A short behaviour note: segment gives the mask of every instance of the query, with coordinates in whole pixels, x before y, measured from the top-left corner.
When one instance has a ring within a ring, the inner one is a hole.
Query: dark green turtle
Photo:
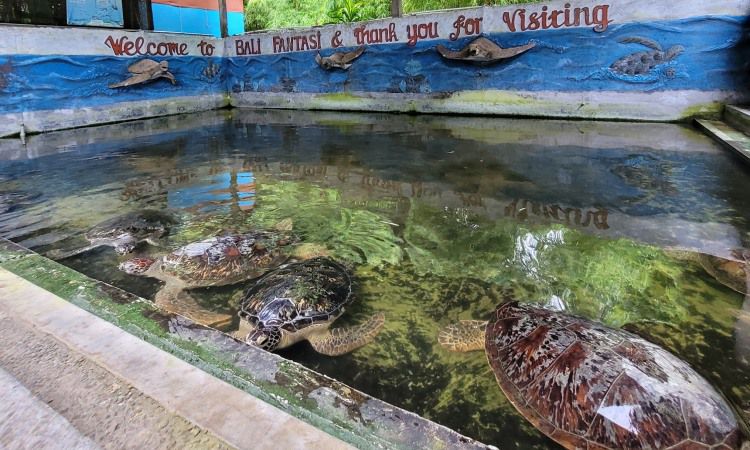
[[[384,315],[380,313],[374,315],[366,322],[356,326],[330,330],[330,326],[344,311],[345,306],[352,302],[352,281],[348,270],[337,262],[325,257],[317,257],[306,261],[288,264],[269,272],[256,281],[243,295],[240,302],[241,325],[235,336],[250,344],[271,351],[284,348],[306,339],[318,353],[333,356],[348,353],[370,342],[380,331],[384,324]]]
[[[158,240],[169,233],[171,227],[177,223],[176,219],[171,213],[155,210],[145,209],[127,213],[104,221],[94,226],[85,232],[84,236],[89,245],[68,251],[54,250],[48,253],[47,256],[56,260],[70,257],[101,246],[112,246],[118,254],[126,254],[132,252],[139,243],[146,242],[152,245],[159,246]]]
[[[204,287],[231,285],[260,276],[271,268],[276,267],[284,262],[289,256],[282,250],[293,242],[290,233],[271,231],[255,231],[242,234],[214,237],[180,247],[172,252],[159,258],[134,258],[121,263],[119,268],[129,274],[152,277],[164,281],[164,285],[156,294],[154,300],[158,306],[168,311],[185,316],[199,323],[220,328],[230,324],[232,320],[231,315],[212,312],[202,307],[188,294],[183,290]]]

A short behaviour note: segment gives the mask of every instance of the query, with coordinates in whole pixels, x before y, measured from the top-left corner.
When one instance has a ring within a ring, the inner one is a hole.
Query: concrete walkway
[[[204,449],[234,448],[335,449],[352,448],[345,443],[123,331],[115,326],[0,268],[0,406],[0,448],[14,449],[67,448],[157,448]]]

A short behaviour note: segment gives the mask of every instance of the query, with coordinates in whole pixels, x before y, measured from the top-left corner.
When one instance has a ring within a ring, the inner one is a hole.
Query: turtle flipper
[[[312,347],[318,352],[330,356],[336,356],[348,353],[371,342],[374,338],[381,330],[385,321],[385,317],[383,313],[378,313],[371,316],[369,320],[362,324],[350,327],[340,328],[329,330],[325,333],[318,334],[308,337]]]
[[[199,305],[197,301],[180,287],[171,283],[167,283],[155,296],[154,300],[156,305],[160,308],[172,313],[181,315],[190,319],[197,323],[214,328],[221,329],[227,328],[232,322],[232,315],[211,312]]]
[[[457,352],[466,352],[484,349],[485,341],[485,333],[488,322],[475,320],[462,320],[457,323],[449,325],[440,331],[438,338],[440,345],[449,350]]]

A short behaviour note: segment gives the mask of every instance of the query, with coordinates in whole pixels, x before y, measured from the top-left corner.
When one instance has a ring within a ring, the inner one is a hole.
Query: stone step
[[[750,137],[725,123],[721,121],[705,120],[697,119],[696,123],[704,132],[728,149],[732,151],[748,164],[750,164]]]
[[[750,107],[743,107],[731,105],[726,105],[724,112],[723,119],[727,124],[744,133],[750,136]]]

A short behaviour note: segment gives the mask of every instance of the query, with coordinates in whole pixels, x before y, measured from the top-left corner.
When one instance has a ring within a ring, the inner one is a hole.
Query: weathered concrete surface
[[[689,90],[662,92],[624,93],[613,91],[585,91],[577,92],[486,90],[438,94],[420,94],[352,92],[324,94],[296,92],[243,92],[231,94],[231,106],[239,108],[258,108],[385,112],[440,114],[462,114],[610,120],[652,121],[677,121],[696,116],[718,116],[724,103],[746,100],[744,94],[725,91],[709,91]]]
[[[731,105],[727,105],[724,110],[724,119],[729,125],[746,134],[750,135],[750,108]]]
[[[4,406],[0,411],[0,448],[46,449],[59,448],[74,449],[96,449],[101,448],[80,432],[61,415],[27,389],[14,377],[0,368],[0,403]],[[0,319],[4,326],[2,331],[6,331],[4,319]]]
[[[75,315],[78,307],[90,312],[134,336],[152,344],[275,407],[361,449],[427,449],[440,448],[463,449],[483,449],[492,448],[415,414],[384,402],[279,356],[245,344],[216,330],[195,324],[185,318],[156,310],[152,302],[93,279],[43,257],[6,239],[0,239],[0,267],[48,291],[46,295],[53,293],[60,308],[70,302],[73,308],[47,315],[60,316],[55,321],[69,324],[73,336],[84,340],[83,347],[97,341],[95,332],[84,326],[78,318],[64,313],[69,310]],[[39,301],[29,306],[24,300],[13,300],[20,306],[19,317],[35,317],[41,313]],[[0,303],[16,297],[4,295],[0,289]],[[94,334],[89,337],[83,330]]]
[[[5,343],[0,350],[0,364],[39,398],[52,406],[82,433],[101,446],[111,448],[239,448],[342,449],[350,446],[287,414],[128,334],[116,327],[78,308],[48,292],[4,270],[0,270],[0,340]]]
[[[704,130],[708,135],[728,149],[736,154],[743,161],[750,164],[750,137],[742,132],[732,127],[721,121],[701,120],[696,120],[697,125]]]
[[[122,102],[117,104],[64,109],[25,111],[21,113],[0,115],[0,137],[19,134],[23,125],[25,133],[33,133],[44,132],[139,119],[203,111],[222,108],[228,105],[228,97],[224,94],[167,98],[139,101]]]

